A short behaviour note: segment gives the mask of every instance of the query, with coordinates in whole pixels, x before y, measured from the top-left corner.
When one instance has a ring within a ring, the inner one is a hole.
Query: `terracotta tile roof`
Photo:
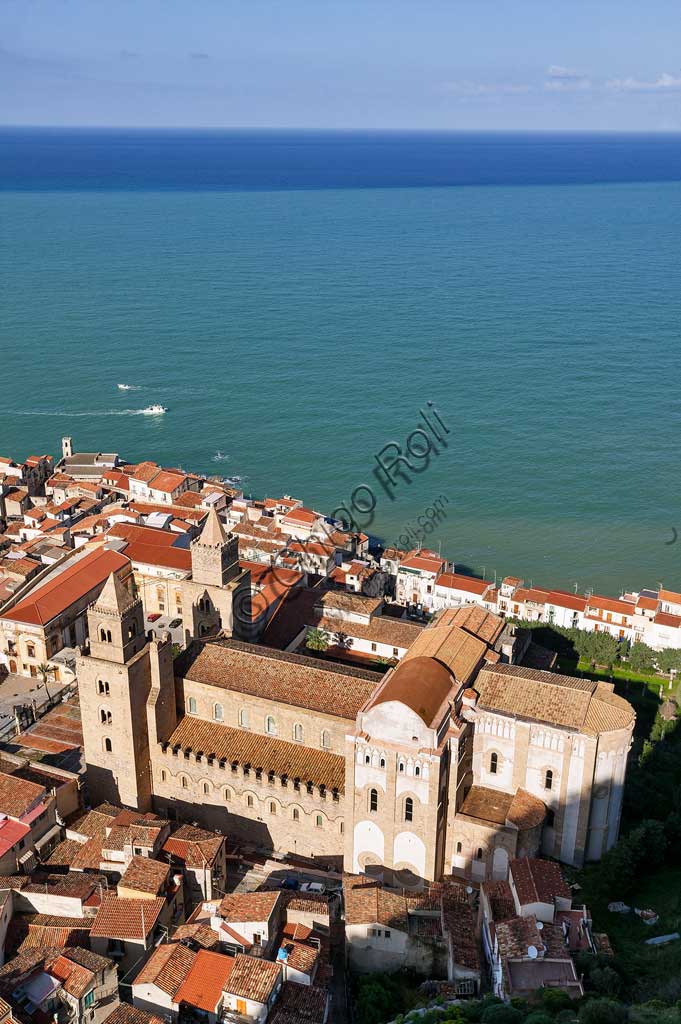
[[[59,955],[49,966],[49,973],[62,982],[65,991],[77,999],[81,999],[94,984],[95,974],[84,966],[74,963],[65,955]]]
[[[107,836],[102,843],[103,851],[120,852],[127,846],[135,846],[152,850],[156,845],[162,833],[169,826],[167,821],[147,819],[136,816],[133,821],[122,824],[114,823]]]
[[[292,1015],[292,1020],[309,1022],[313,1024],[323,1024],[326,1018],[328,999],[328,994],[326,990],[314,985],[305,985],[290,981],[284,981],[276,1004],[277,1012],[282,1011]]]
[[[345,758],[321,749],[317,749],[189,716],[184,716],[167,742],[171,749],[176,746],[216,757],[227,762],[251,766],[252,770],[261,769],[265,772],[273,771],[276,775],[313,783],[343,792],[345,779]]]
[[[224,837],[192,825],[181,825],[166,841],[163,847],[163,851],[184,862],[187,867],[194,868],[203,868],[206,864],[213,865],[225,842]]]
[[[46,796],[45,787],[24,780],[0,771],[0,813],[16,818],[22,818],[35,804]]]
[[[579,595],[559,590],[551,590],[546,597],[546,603],[548,604],[570,609],[576,611],[584,612],[587,604],[587,599]]]
[[[515,916],[516,909],[512,891],[509,882],[505,880],[484,881],[481,887],[488,901],[492,918],[494,922]]]
[[[535,858],[524,858],[512,860],[510,864],[510,872],[521,906],[538,902],[552,904],[557,896],[571,901],[571,891],[563,876],[560,866],[556,862]]]
[[[151,461],[145,461],[138,464],[131,475],[132,479],[144,483],[149,483],[150,480],[160,472],[160,467],[155,463]]]
[[[135,978],[131,985],[154,984],[172,998],[181,986],[195,961],[197,955],[179,942],[161,944],[154,951]]]
[[[413,552],[403,559],[398,568],[398,572],[404,569],[411,569],[430,573],[436,575],[442,572],[447,563],[445,560],[438,557],[429,557]]]
[[[681,617],[670,613],[661,612],[657,612],[654,618],[654,622],[659,625],[675,628],[681,628]]]
[[[167,883],[170,869],[168,865],[144,856],[134,855],[130,861],[119,882],[117,887],[156,895],[160,894]]]
[[[482,595],[493,585],[491,581],[487,581],[455,573],[443,572],[435,580],[435,585],[446,589],[459,590],[480,596]]]
[[[225,987],[226,991],[238,998],[250,999],[260,1003],[266,1003],[270,996],[281,974],[281,969],[276,963],[242,954],[238,954],[235,960],[234,966]]]
[[[183,485],[187,479],[186,475],[169,471],[161,471],[149,481],[150,489],[167,493],[171,493]]]
[[[99,887],[106,884],[104,876],[85,875],[81,872],[71,871],[65,874],[57,873],[45,874],[42,870],[33,874],[24,888],[24,891],[36,893],[47,893],[56,896],[66,896],[85,900]]]
[[[677,604],[681,605],[681,593],[671,591],[664,589],[660,589],[658,594],[660,601],[664,601],[671,604]]]
[[[371,700],[369,708],[387,702],[398,702],[411,709],[422,719],[426,726],[433,728],[437,726],[442,717],[444,706],[449,697],[453,700],[458,688],[452,674],[441,662],[429,657],[406,657],[387,676]]]
[[[459,627],[452,627],[447,623],[441,624],[439,618],[435,624],[423,629],[403,658],[402,664],[416,658],[437,660],[454,675],[457,681],[464,684],[472,679],[488,648],[487,643]]]
[[[278,962],[284,962],[293,969],[312,977],[315,971],[319,958],[319,951],[313,946],[286,938],[281,942],[277,956]]]
[[[188,923],[186,924],[177,926],[172,934],[172,940],[176,942],[189,941],[202,948],[219,950],[220,946],[220,939],[217,933],[210,926],[198,923]]]
[[[456,608],[446,609],[440,613],[437,619],[437,625],[445,625],[458,627],[489,645],[494,645],[505,628],[505,620],[499,616],[477,605],[466,605]]]
[[[70,863],[73,869],[82,870],[99,870],[102,863],[105,859],[102,850],[102,838],[93,837],[89,839],[74,852]]]
[[[495,825],[511,824],[522,830],[534,827],[542,821],[546,814],[546,808],[542,801],[522,789],[518,789],[514,795],[495,789],[473,785],[467,793],[459,813]]]
[[[404,896],[383,888],[379,883],[368,879],[364,876],[345,875],[343,881],[343,886],[345,905],[345,924],[379,924],[405,932],[408,932],[407,902]]]
[[[624,616],[632,615],[634,611],[634,607],[631,603],[622,601],[599,595],[592,595],[587,601],[587,605],[588,609],[597,609],[600,611],[613,612]]]
[[[545,722],[591,735],[618,729],[634,728],[634,711],[627,701],[613,693],[607,684],[519,666],[500,664],[480,671],[474,685],[479,695],[478,708],[509,715],[530,721]]]
[[[308,913],[313,913],[317,916],[329,916],[329,896],[325,894],[317,893],[284,892],[284,901],[286,910]]]
[[[64,948],[74,946],[88,946],[92,918],[57,917],[53,915],[16,915],[11,923],[11,942],[8,934],[8,943],[23,952],[30,949],[47,948]]]
[[[107,894],[104,898],[95,918],[91,932],[91,937],[102,937],[142,941],[151,933],[165,905],[164,898],[146,899],[122,899],[113,894]]]
[[[225,896],[220,905],[219,914],[222,919],[229,923],[256,922],[268,922],[280,902],[281,896],[281,890],[246,893],[232,893]]]
[[[476,937],[476,920],[474,912],[465,896],[458,893],[445,894],[442,897],[442,915],[443,925],[449,941],[454,963],[461,965],[472,971],[481,971],[480,951]]]
[[[305,525],[306,526],[312,526],[322,517],[317,513],[302,507],[298,507],[290,511],[283,516],[282,521],[282,526],[290,525],[295,526]]]
[[[69,568],[50,578],[32,591],[8,612],[4,613],[3,618],[31,624],[46,625],[78,601],[86,597],[103,585],[112,572],[120,574],[129,567],[129,560],[119,553],[111,550],[99,549],[82,557]]]
[[[67,829],[69,830],[91,838],[95,837],[104,838],[106,834],[106,829],[111,826],[112,820],[112,816],[97,809],[88,811],[67,823]]]
[[[336,617],[320,617],[314,616],[312,621],[307,625],[324,630],[333,638],[334,634],[343,633],[350,637],[361,639],[394,647],[408,649],[424,628],[416,624],[397,620],[390,617],[373,616],[368,624],[361,623]]]
[[[333,665],[303,656],[278,652],[262,647],[233,640],[226,640],[190,646],[185,656],[181,655],[175,662],[175,673],[193,681],[208,683],[238,692],[245,693],[297,707],[302,707],[354,721],[358,712],[375,688],[376,676],[363,670]]]
[[[128,1003],[121,1002],[113,1012],[106,1019],[105,1024],[164,1024],[163,1019],[145,1010],[133,1006]]]
[[[177,533],[128,523],[116,523],[106,535],[127,540],[125,554],[133,563],[160,566],[166,568],[191,571],[191,551],[186,547],[175,546],[181,538]]]
[[[211,1013],[215,1012],[236,963],[235,958],[201,948],[195,956],[195,960],[184,981],[176,993],[174,1001],[178,1003],[185,1003]]]

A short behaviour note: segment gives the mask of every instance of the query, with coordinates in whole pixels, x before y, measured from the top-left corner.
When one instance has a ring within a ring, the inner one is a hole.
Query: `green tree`
[[[329,644],[329,636],[323,629],[313,628],[308,633],[305,642],[305,646],[310,650],[322,654],[328,650]]]
[[[627,659],[628,664],[634,672],[650,672],[654,671],[656,654],[649,646],[641,642],[637,642],[632,646]]]
[[[481,1018],[482,1024],[521,1024],[524,1015],[520,1010],[512,1006],[502,1003],[487,1007],[484,1011]]]
[[[627,1021],[628,1012],[626,1006],[613,1000],[605,998],[595,998],[582,1005],[579,1011],[579,1024],[623,1024]]]
[[[334,634],[334,641],[337,647],[343,650],[348,650],[354,645],[354,639],[346,633],[342,631],[339,631]]]
[[[54,667],[44,662],[37,665],[37,671],[40,675],[47,695],[49,701],[51,697],[47,684],[48,678],[49,675],[54,674]]]

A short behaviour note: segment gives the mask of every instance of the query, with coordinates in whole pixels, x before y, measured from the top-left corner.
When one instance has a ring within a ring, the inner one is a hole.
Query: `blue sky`
[[[2,0],[0,7],[0,124],[169,126],[254,126],[333,128],[681,130],[681,0],[407,0],[64,0]]]

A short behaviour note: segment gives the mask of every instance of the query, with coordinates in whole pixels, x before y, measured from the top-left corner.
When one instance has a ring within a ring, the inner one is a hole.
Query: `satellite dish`
[[[543,930],[544,925],[543,922],[539,921],[536,924],[536,926],[539,931]]]
[[[530,945],[527,951],[528,957],[533,960],[538,957],[538,950],[534,945]]]
[[[472,887],[471,886],[467,886],[466,889],[466,893],[470,896],[473,892],[474,891]]]

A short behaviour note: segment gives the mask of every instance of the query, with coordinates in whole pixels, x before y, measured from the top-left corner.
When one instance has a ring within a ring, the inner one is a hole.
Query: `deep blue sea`
[[[361,483],[373,483],[374,455],[392,440],[402,446],[429,400],[450,428],[447,444],[409,484],[401,481],[390,499],[379,487],[372,532],[392,543],[440,494],[448,497],[447,516],[428,540],[460,565],[549,584],[613,591],[658,583],[681,590],[681,543],[668,545],[674,527],[681,533],[679,450],[681,431],[681,135],[391,134],[1,129],[0,134],[0,345],[3,389],[0,454],[20,458],[41,451],[57,452],[64,433],[82,450],[115,450],[131,460],[146,457],[200,471],[242,476],[253,495],[293,494],[331,512]],[[169,407],[162,419],[138,414],[153,401]]]

